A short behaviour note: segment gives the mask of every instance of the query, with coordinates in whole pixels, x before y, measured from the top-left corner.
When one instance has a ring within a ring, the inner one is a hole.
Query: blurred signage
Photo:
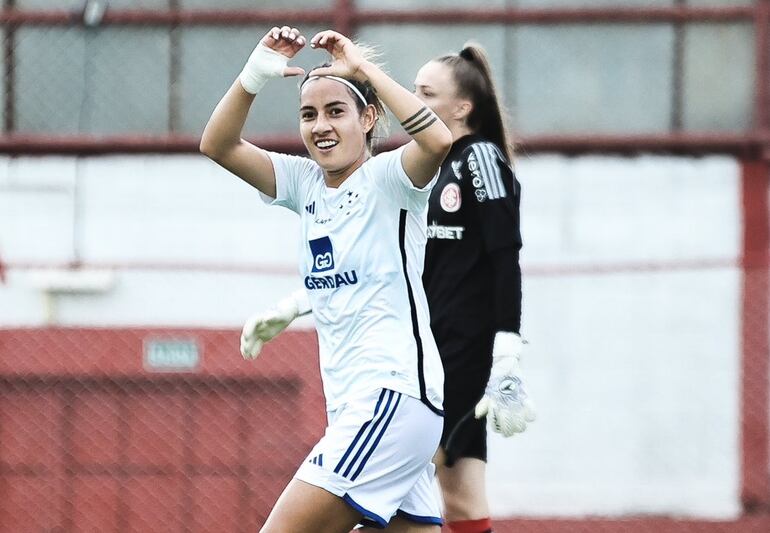
[[[147,371],[162,372],[195,371],[200,366],[201,354],[197,341],[193,339],[146,339],[144,343],[144,366]]]

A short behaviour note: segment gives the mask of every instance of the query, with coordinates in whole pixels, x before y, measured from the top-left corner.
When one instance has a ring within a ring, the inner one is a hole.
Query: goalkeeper
[[[447,525],[454,533],[484,533],[492,531],[485,489],[485,475],[487,454],[485,417],[492,429],[506,437],[524,431],[536,414],[523,384],[519,363],[523,345],[520,335],[521,297],[521,271],[519,265],[520,236],[520,186],[512,170],[512,148],[502,107],[497,96],[485,51],[478,45],[468,44],[458,53],[440,57],[426,63],[416,75],[415,92],[449,128],[454,140],[429,199],[428,238],[423,279],[431,316],[431,325],[445,369],[444,401],[445,419],[440,449],[435,459],[444,502]],[[273,311],[250,318],[243,330],[240,348],[244,357],[256,357],[263,344],[284,329],[297,316],[311,310],[304,289],[283,300]]]

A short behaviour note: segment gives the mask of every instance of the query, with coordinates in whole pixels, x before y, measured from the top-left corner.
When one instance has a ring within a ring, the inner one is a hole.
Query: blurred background
[[[267,346],[256,363],[241,360],[237,339],[244,319],[299,286],[297,222],[289,211],[264,206],[255,191],[197,153],[198,138],[211,111],[238,73],[259,38],[273,25],[294,24],[308,36],[329,26],[377,46],[391,74],[409,89],[420,65],[473,39],[486,47],[519,144],[516,171],[523,188],[522,212],[524,292],[522,333],[530,342],[523,365],[540,417],[524,434],[508,440],[490,436],[489,494],[497,532],[764,533],[770,531],[768,324],[770,319],[768,173],[770,157],[770,2],[766,0],[154,0],[2,0],[0,27],[0,532],[236,532],[257,530],[292,474],[322,433],[325,421],[312,319],[305,319]],[[276,80],[260,94],[246,128],[249,138],[270,149],[299,153],[296,80]],[[307,68],[325,60],[322,52],[305,51],[295,63]],[[405,139],[395,127],[382,144],[391,148]]]

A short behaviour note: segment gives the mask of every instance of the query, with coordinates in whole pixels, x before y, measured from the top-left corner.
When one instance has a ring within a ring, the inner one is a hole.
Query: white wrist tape
[[[517,360],[521,355],[523,344],[522,338],[517,334],[513,332],[503,331],[498,331],[495,336],[493,347],[493,358],[504,357],[515,357]]]
[[[282,77],[289,58],[269,48],[260,42],[254,49],[239,76],[240,83],[248,93],[256,95],[262,88],[270,77]]]

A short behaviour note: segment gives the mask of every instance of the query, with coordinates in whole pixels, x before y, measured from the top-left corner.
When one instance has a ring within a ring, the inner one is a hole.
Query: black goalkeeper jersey
[[[519,332],[521,308],[521,275],[517,256],[522,244],[519,224],[520,186],[499,148],[477,135],[469,135],[455,141],[445,160],[429,200],[428,233],[423,279],[431,315],[431,326],[448,373],[467,364],[486,367],[491,364],[491,344],[495,332],[501,330]],[[489,346],[488,354],[477,354],[480,339],[482,346]]]

